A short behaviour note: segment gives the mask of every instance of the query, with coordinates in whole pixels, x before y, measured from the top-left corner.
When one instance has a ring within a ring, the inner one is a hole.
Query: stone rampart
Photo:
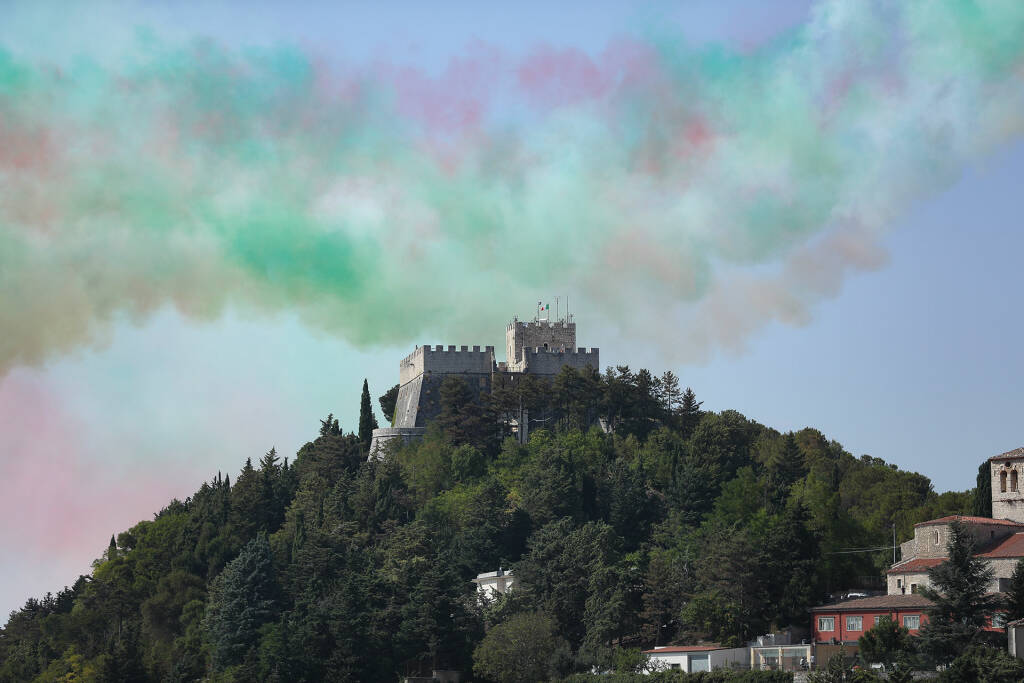
[[[378,459],[383,456],[387,449],[394,445],[403,445],[422,437],[426,429],[421,428],[404,428],[386,427],[373,429],[371,444],[369,450],[369,459]]]

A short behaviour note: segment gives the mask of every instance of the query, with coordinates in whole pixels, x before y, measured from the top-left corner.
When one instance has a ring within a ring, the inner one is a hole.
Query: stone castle
[[[576,324],[570,314],[558,320],[550,320],[539,314],[531,321],[521,321],[515,318],[506,326],[506,362],[496,361],[494,346],[419,346],[399,363],[399,389],[392,426],[374,430],[370,453],[373,458],[384,445],[395,440],[406,442],[423,436],[427,423],[440,414],[440,385],[447,376],[461,377],[476,398],[490,392],[496,377],[502,374],[514,382],[518,376],[531,375],[550,378],[558,374],[565,365],[579,370],[589,365],[599,370],[599,348],[576,348]],[[512,421],[512,431],[522,443],[529,435],[529,417],[525,410]]]

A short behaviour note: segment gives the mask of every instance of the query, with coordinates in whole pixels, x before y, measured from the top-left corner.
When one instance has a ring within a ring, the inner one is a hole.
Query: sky
[[[0,548],[0,608],[4,612],[74,581],[118,532],[272,448],[292,456],[330,411],[354,430],[362,379],[377,396],[397,381],[397,362],[418,343],[502,345],[504,322],[533,315],[535,301],[571,297],[582,346],[600,346],[602,362],[676,372],[710,410],[735,409],[778,430],[816,427],[857,455],[867,453],[931,477],[937,491],[970,489],[981,460],[1023,444],[1017,426],[1024,402],[1018,255],[1024,247],[1018,200],[1024,163],[1024,6],[1014,0],[927,2],[697,2],[653,3],[324,3],[296,12],[276,3],[0,3],[0,362]]]

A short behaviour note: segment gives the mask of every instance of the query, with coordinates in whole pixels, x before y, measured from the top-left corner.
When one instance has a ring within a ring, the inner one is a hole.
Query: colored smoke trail
[[[205,40],[182,45],[141,38],[131,57],[110,66],[84,57],[62,64],[0,51],[0,373],[103,340],[119,315],[141,320],[168,303],[197,320],[217,317],[228,307],[259,314],[297,310],[306,322],[362,345],[459,339],[486,343],[507,314],[544,291],[572,292],[576,308],[664,341],[666,354],[691,359],[743,340],[769,321],[803,322],[816,302],[838,291],[846,271],[880,266],[879,237],[913,201],[946,186],[963,168],[1024,133],[1024,2],[832,2],[822,3],[800,31],[750,52],[689,49],[674,35],[619,41],[597,56],[546,47],[519,61],[479,44],[437,76],[399,65],[332,66],[298,49],[234,51]]]

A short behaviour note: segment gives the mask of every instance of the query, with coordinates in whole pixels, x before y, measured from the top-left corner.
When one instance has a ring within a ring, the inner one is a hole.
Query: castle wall
[[[423,427],[440,413],[440,385],[446,376],[453,375],[461,377],[473,393],[474,400],[478,400],[481,393],[490,390],[491,373],[495,370],[493,346],[482,347],[426,345],[420,347],[400,362],[400,388],[396,402],[394,426],[402,428]]]
[[[421,397],[423,377],[422,373],[411,380],[401,385],[396,402],[393,424],[394,427],[403,428],[416,427],[419,420],[419,409]]]
[[[522,362],[518,371],[534,375],[545,375],[549,376],[558,374],[563,366],[569,366],[576,369],[581,369],[589,365],[596,369],[600,369],[599,358],[599,349],[595,348],[588,350],[584,348],[574,349],[561,352],[546,351],[542,348],[533,348],[522,351]]]

